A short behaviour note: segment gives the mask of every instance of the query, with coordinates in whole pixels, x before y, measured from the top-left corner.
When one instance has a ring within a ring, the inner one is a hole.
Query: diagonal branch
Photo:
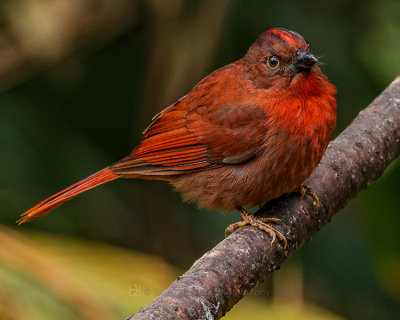
[[[285,235],[288,241],[288,247],[285,251],[280,242],[270,243],[270,237],[264,232],[253,227],[242,227],[196,261],[193,266],[157,298],[128,319],[133,320],[142,319],[219,319],[228,311],[260,280],[273,271],[279,268],[283,261],[306,242],[342,208],[363,189],[380,176],[384,170],[400,153],[400,76],[364,110],[356,118],[346,130],[330,144],[321,162],[306,183],[312,187],[314,192],[318,194],[320,201],[319,209],[315,209],[310,198],[299,201],[298,195],[292,195],[269,203],[259,210],[258,215],[278,217],[283,220],[283,224],[275,227]]]

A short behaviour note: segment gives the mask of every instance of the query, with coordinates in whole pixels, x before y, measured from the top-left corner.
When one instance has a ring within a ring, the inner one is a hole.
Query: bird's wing
[[[227,164],[240,164],[256,156],[261,147],[266,130],[268,117],[264,110],[259,105],[235,104],[227,104],[218,108],[208,105],[201,105],[191,110],[179,105],[183,102],[178,100],[178,103],[167,108],[155,117],[153,122],[144,132],[144,140],[130,155],[110,167],[114,173],[121,174],[158,175],[172,175],[186,173],[213,168]]]

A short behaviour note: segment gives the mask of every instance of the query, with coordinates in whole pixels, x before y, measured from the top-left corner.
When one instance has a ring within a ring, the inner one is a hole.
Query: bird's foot
[[[313,193],[312,190],[311,186],[307,185],[301,185],[299,188],[298,192],[301,194],[300,199],[300,200],[304,198],[306,195],[311,196],[314,202],[315,207],[318,208],[319,206],[319,199],[316,193]]]
[[[282,223],[282,220],[275,218],[258,218],[248,212],[243,208],[239,206],[238,210],[243,219],[243,220],[232,224],[228,226],[225,232],[225,237],[226,237],[233,232],[238,228],[246,225],[250,225],[258,228],[268,233],[272,237],[271,243],[274,243],[277,236],[284,244],[284,249],[288,248],[287,247],[287,241],[284,235],[280,232],[268,224],[272,222],[277,223]]]

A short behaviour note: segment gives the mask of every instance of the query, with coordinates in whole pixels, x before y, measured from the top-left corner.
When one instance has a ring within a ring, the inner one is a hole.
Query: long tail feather
[[[115,179],[121,176],[113,173],[109,168],[106,168],[88,177],[65,189],[43,201],[21,215],[23,218],[19,219],[16,223],[20,224],[42,217],[58,206],[78,195],[90,189],[107,182]]]

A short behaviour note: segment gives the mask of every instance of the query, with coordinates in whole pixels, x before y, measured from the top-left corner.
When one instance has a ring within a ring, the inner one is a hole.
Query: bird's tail
[[[20,224],[42,217],[58,206],[78,195],[86,191],[104,183],[111,181],[119,177],[120,175],[114,173],[108,168],[106,168],[84,179],[65,189],[43,201],[21,215],[23,217],[16,222]]]

